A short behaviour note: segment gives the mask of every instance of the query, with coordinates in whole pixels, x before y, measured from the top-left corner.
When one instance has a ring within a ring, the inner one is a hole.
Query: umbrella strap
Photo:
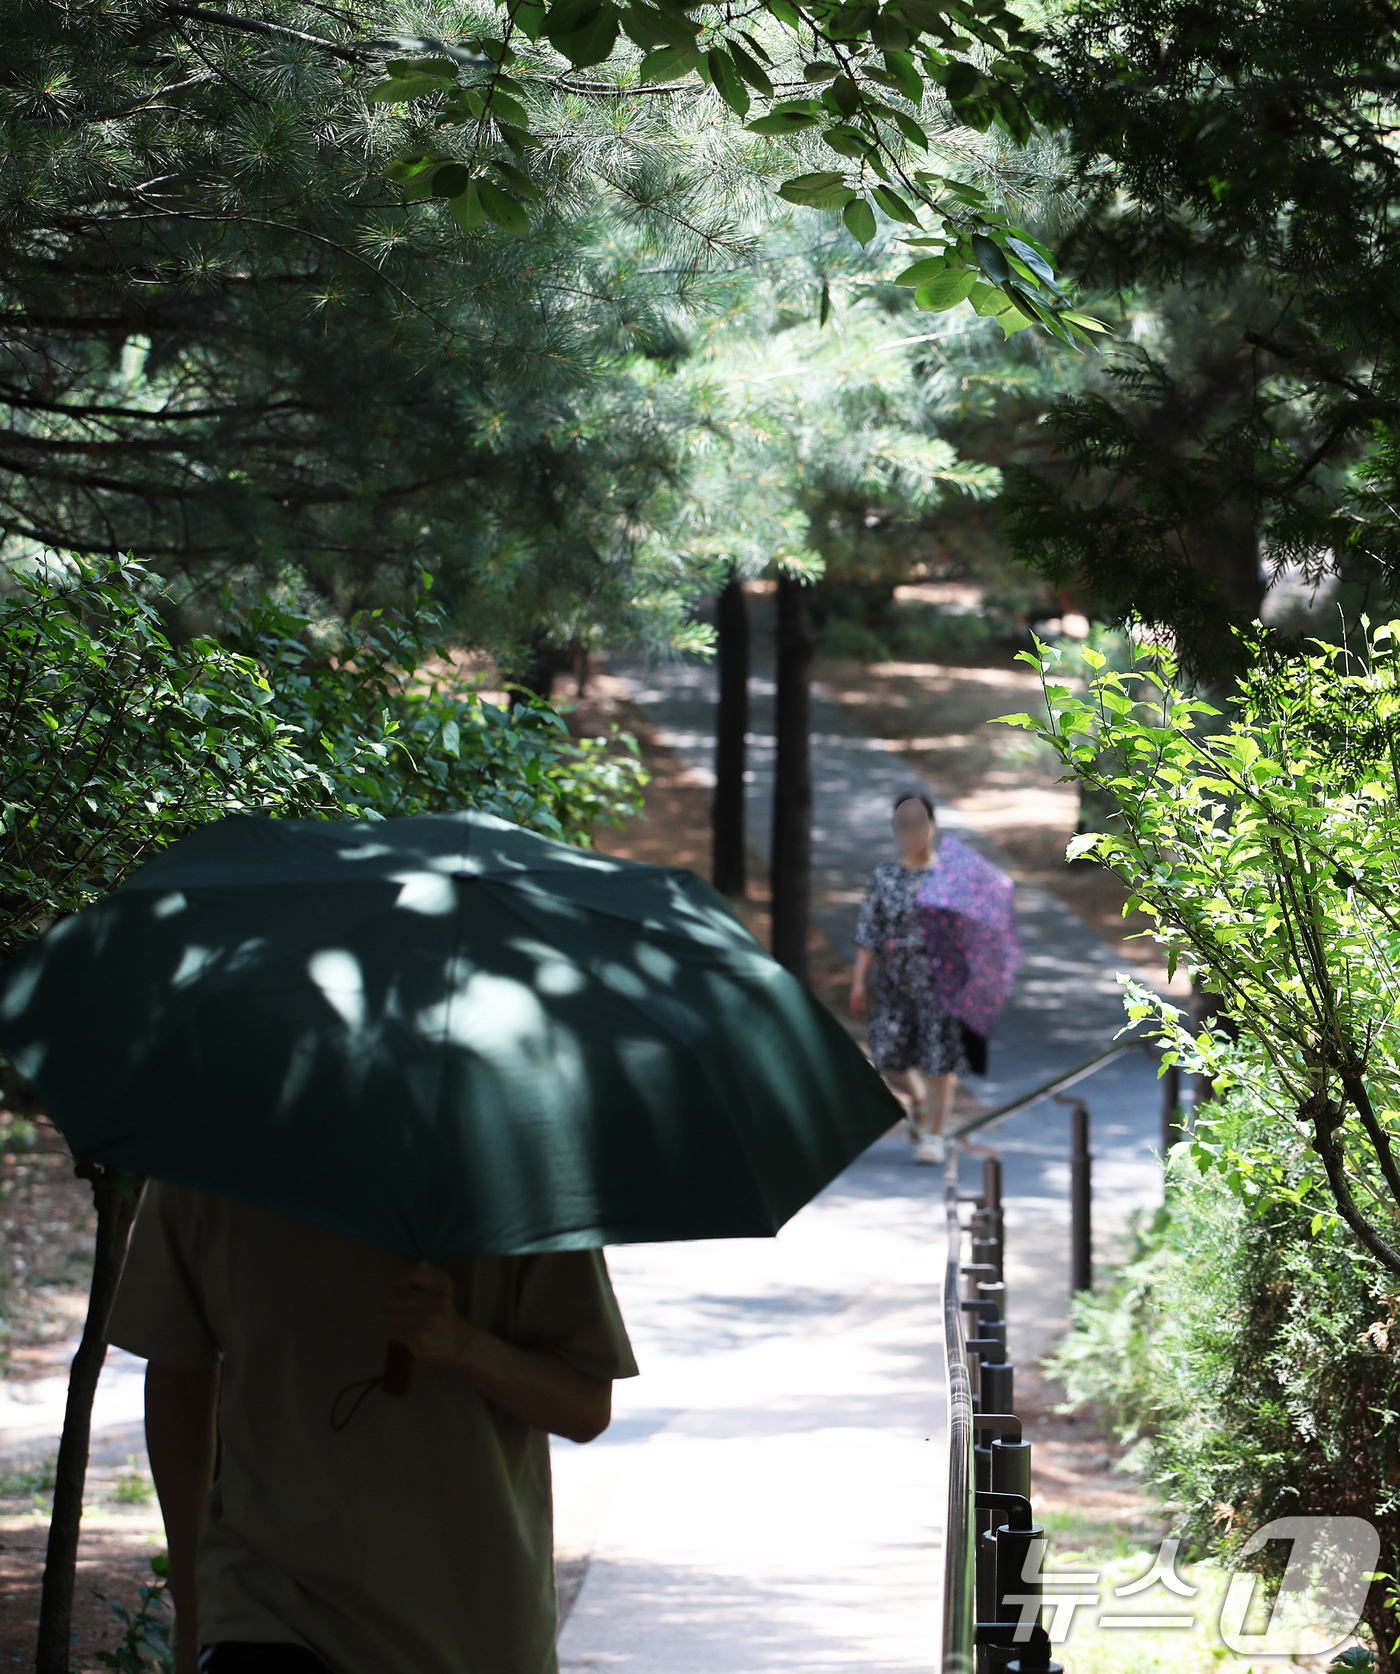
[[[348,1426],[371,1391],[383,1383],[382,1374],[349,1383],[338,1392],[331,1403],[330,1426],[333,1432],[339,1433]],[[348,1409],[341,1415],[342,1404],[352,1396]]]

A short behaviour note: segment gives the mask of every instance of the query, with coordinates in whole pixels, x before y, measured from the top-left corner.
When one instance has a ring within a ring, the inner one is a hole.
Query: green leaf
[[[500,138],[521,158],[527,148],[536,146],[541,142],[528,131],[506,123],[498,123]]]
[[[498,122],[502,121],[521,128],[529,128],[530,119],[524,107],[514,98],[497,88],[492,90],[488,108],[491,114]]]
[[[878,186],[873,188],[871,194],[878,206],[891,218],[917,227],[920,225],[919,218],[901,196],[889,187]]]
[[[845,206],[842,212],[842,219],[848,230],[863,246],[867,246],[876,235],[877,227],[874,214],[868,202],[862,198],[856,198]]]
[[[929,146],[928,138],[922,127],[911,118],[899,112],[893,112],[892,120],[906,140],[923,150],[927,150]]]
[[[805,111],[793,110],[774,110],[768,115],[746,125],[748,131],[766,135],[780,135],[799,131],[815,124],[819,118]]]
[[[642,61],[639,74],[642,84],[669,81],[687,75],[695,69],[700,61],[700,54],[696,48],[675,48],[667,47],[648,54]]]
[[[460,757],[460,728],[455,720],[449,719],[443,723],[441,730],[441,740],[443,749],[446,753],[455,757]]]
[[[724,102],[740,116],[745,116],[750,108],[751,100],[734,62],[726,52],[719,48],[713,48],[705,56],[705,61],[710,73],[712,84]]]
[[[914,305],[922,311],[935,312],[946,311],[966,299],[977,280],[976,271],[970,268],[945,268],[942,273],[937,274],[917,288]]]
[[[436,169],[432,177],[431,190],[434,197],[450,199],[455,198],[466,192],[473,178],[470,169],[460,163],[452,162],[442,165]]]
[[[975,310],[980,316],[991,317],[1002,313],[1012,306],[1010,298],[1002,291],[979,280],[973,270],[974,282],[968,294]]]
[[[451,160],[443,154],[431,152],[393,160],[385,170],[386,178],[404,185],[424,181],[439,164]]]
[[[863,159],[872,148],[872,142],[862,133],[848,125],[838,125],[824,131],[821,137],[829,147],[840,155],[856,159]]]
[[[410,78],[392,80],[378,84],[365,95],[368,103],[399,103],[441,92],[447,84],[444,80],[434,77],[418,76]]]
[[[972,253],[988,279],[998,286],[1010,280],[1011,274],[1004,252],[989,238],[982,234],[974,233],[971,239]]]
[[[979,188],[952,178],[945,178],[942,182],[943,189],[951,196],[973,207],[982,207],[987,201],[985,193]]]
[[[521,169],[499,158],[491,159],[490,166],[497,170],[506,181],[523,197],[529,200],[538,200],[541,194],[539,185],[534,181]]]
[[[796,29],[800,27],[802,22],[801,16],[797,9],[786,0],[765,0],[765,5],[770,14],[791,28]]]
[[[736,42],[731,40],[728,44],[728,49],[739,73],[745,81],[765,98],[771,99],[775,96],[771,80],[758,62],[742,47]]]
[[[1086,330],[1101,333],[1111,333],[1111,328],[1099,321],[1076,311],[1063,310],[1060,317]]]
[[[902,91],[899,81],[892,75],[883,69],[869,64],[864,64],[860,67],[863,79],[896,92]]]
[[[614,48],[619,31],[619,13],[610,0],[557,0],[546,16],[543,31],[550,44],[578,70],[606,61]]]
[[[948,269],[948,261],[942,257],[928,257],[917,262],[904,270],[895,277],[894,282],[897,286],[917,287],[926,284],[938,274]]]
[[[934,33],[946,28],[943,12],[944,8],[935,0],[899,0],[897,9],[902,19],[913,29]]]
[[[475,189],[487,217],[500,229],[517,237],[526,237],[529,231],[529,218],[525,207],[516,199],[486,180],[480,178],[475,184]]]
[[[1004,332],[1004,337],[1008,338],[1016,332],[1026,329],[1037,323],[1014,308],[999,313],[996,317]]]
[[[873,21],[869,29],[869,37],[873,45],[882,51],[893,52],[907,50],[912,44],[913,37],[910,30],[899,16],[897,8],[887,8],[885,12]]]
[[[778,195],[788,201],[802,206],[831,211],[842,209],[856,194],[846,183],[844,175],[834,172],[821,171],[794,177],[778,188]]]
[[[838,39],[857,40],[868,34],[878,15],[878,10],[875,6],[856,3],[839,6],[829,12],[824,21],[827,32]]]
[[[825,61],[816,61],[804,65],[804,79],[811,83],[818,83],[829,80],[840,73],[839,68],[836,64]]]
[[[412,79],[419,76],[431,76],[456,81],[457,65],[452,61],[438,56],[389,61],[386,67],[391,77],[397,80]]]
[[[633,5],[620,12],[621,26],[631,40],[646,52],[666,46],[684,48],[693,47],[699,26],[680,14],[662,11],[652,6]]]
[[[466,193],[449,201],[449,208],[463,233],[470,233],[481,227],[486,221],[486,215],[479,198],[475,182]]]
[[[1050,265],[1038,251],[1022,240],[1014,236],[1008,236],[1008,246],[1042,283],[1060,295],[1053,270]]]
[[[517,5],[512,14],[515,21],[531,42],[537,42],[541,36],[546,15],[546,7],[542,0],[523,0],[523,3]]]
[[[884,63],[887,70],[899,84],[901,90],[912,103],[921,105],[924,95],[924,84],[915,66],[912,56],[906,52],[885,52]]]
[[[838,75],[831,83],[823,97],[833,105],[837,113],[848,117],[854,114],[860,107],[860,94],[853,81],[847,75]]]

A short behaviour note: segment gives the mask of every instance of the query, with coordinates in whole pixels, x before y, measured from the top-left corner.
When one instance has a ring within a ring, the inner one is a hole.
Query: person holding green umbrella
[[[177,1674],[457,1674],[551,1669],[555,1628],[548,1432],[587,1443],[609,1424],[611,1379],[637,1372],[599,1250],[410,1264],[392,1252],[233,1201],[153,1181],[139,1214],[110,1332],[115,1343],[147,1359],[147,1445],[167,1532],[177,1631]],[[387,1339],[408,1348],[416,1359],[408,1398],[387,1399],[375,1374]],[[216,1430],[223,1449],[214,1481]]]
[[[208,1650],[206,1674],[325,1668],[349,1674],[552,1674],[554,1653],[546,1431],[587,1439],[607,1423],[611,1380],[635,1370],[600,1252],[606,1243],[770,1235],[899,1117],[899,1106],[836,1020],[755,943],[720,896],[690,873],[585,853],[480,814],[368,823],[233,819],[195,831],[98,904],[56,925],[0,973],[0,1047],[38,1092],[77,1157],[151,1178],[114,1315],[115,1339],[150,1359],[151,1449],[174,1553],[198,1549],[196,1589],[178,1577]],[[211,1489],[216,1409],[222,1467]]]

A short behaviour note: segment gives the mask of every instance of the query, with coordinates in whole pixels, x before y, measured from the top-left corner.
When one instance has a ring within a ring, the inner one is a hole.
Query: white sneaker
[[[946,1159],[946,1143],[942,1134],[928,1134],[921,1138],[913,1153],[913,1161],[922,1164],[942,1165]]]

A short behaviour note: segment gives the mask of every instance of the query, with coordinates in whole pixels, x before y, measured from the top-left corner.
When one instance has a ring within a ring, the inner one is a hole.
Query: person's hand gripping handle
[[[420,1261],[397,1281],[385,1309],[384,1320],[387,1342],[382,1386],[385,1395],[404,1396],[410,1391],[414,1358],[435,1362],[449,1362],[457,1358],[460,1321],[456,1311],[452,1278],[446,1273]]]
[[[414,1360],[414,1356],[407,1346],[401,1342],[391,1340],[387,1343],[382,1378],[382,1389],[384,1394],[396,1397],[406,1396],[410,1392]]]

